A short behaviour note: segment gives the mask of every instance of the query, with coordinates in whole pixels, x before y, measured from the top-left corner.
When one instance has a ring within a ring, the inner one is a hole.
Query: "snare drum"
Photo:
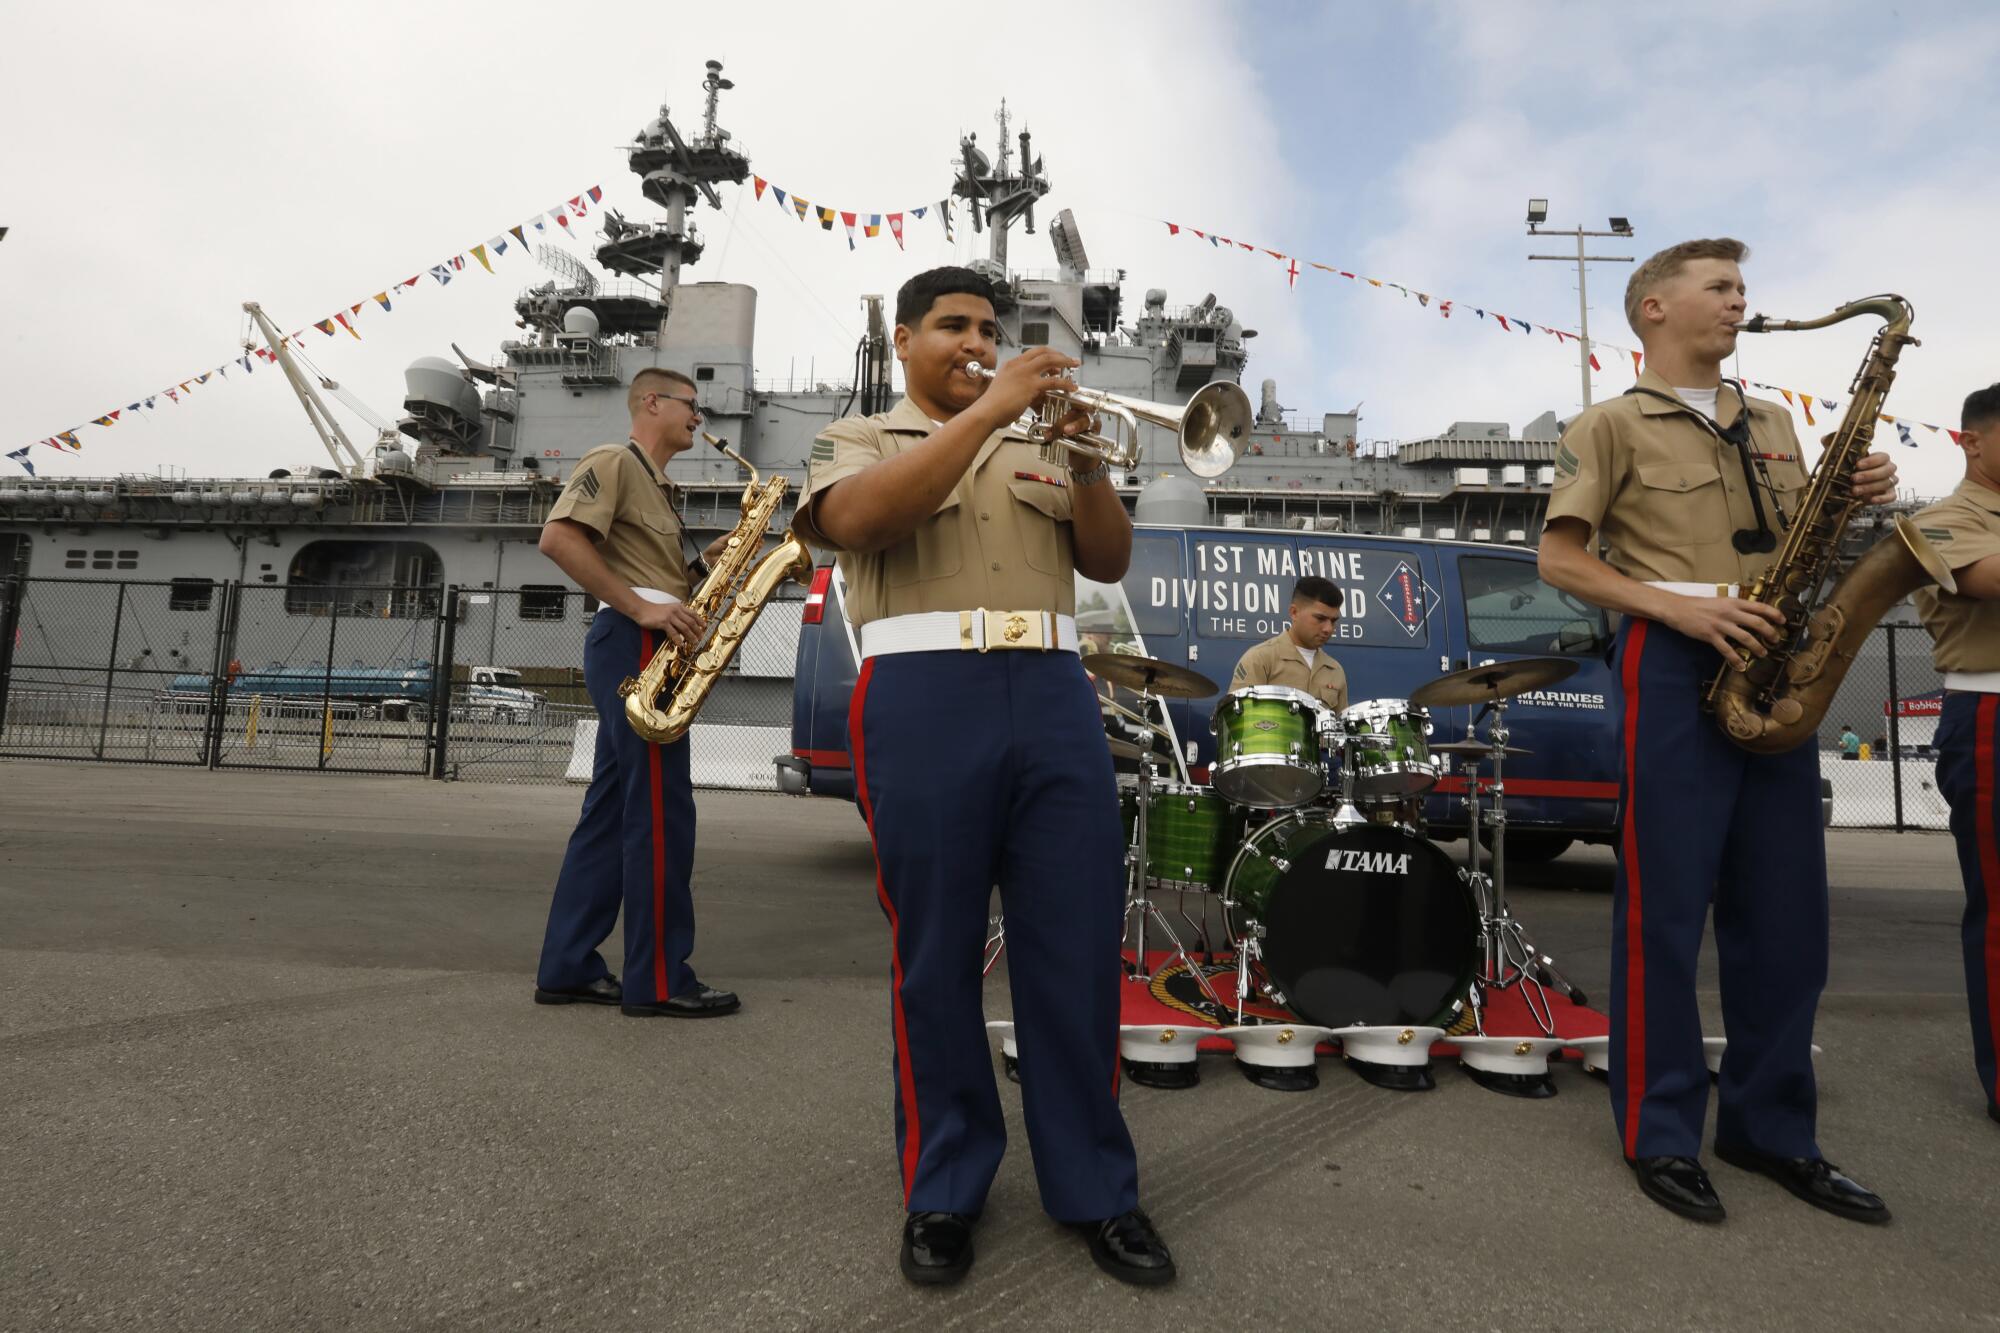
[[[1439,764],[1429,754],[1427,737],[1431,729],[1426,710],[1401,699],[1376,699],[1355,704],[1342,711],[1344,763],[1352,778],[1356,803],[1380,800],[1391,801],[1423,793],[1436,784],[1441,775]]]
[[[1149,886],[1210,892],[1220,889],[1227,866],[1236,849],[1242,821],[1219,794],[1209,788],[1169,782],[1153,785],[1145,819]]]
[[[1309,802],[1320,793],[1325,781],[1320,751],[1320,726],[1325,710],[1306,692],[1284,686],[1264,685],[1233,690],[1216,705],[1209,726],[1217,741],[1216,758],[1210,773],[1216,789],[1232,803],[1261,809],[1290,808]]]

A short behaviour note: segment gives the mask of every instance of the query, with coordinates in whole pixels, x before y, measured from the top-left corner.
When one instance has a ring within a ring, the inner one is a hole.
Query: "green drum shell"
[[[1421,793],[1434,786],[1439,777],[1438,766],[1430,755],[1427,738],[1427,715],[1399,701],[1371,701],[1344,709],[1341,718],[1344,734],[1343,761],[1352,778],[1356,801],[1375,798],[1395,799]]]
[[[1286,808],[1304,804],[1318,796],[1325,782],[1320,749],[1320,706],[1306,693],[1283,686],[1260,686],[1231,692],[1219,703],[1211,717],[1210,728],[1217,742],[1211,777],[1217,790],[1234,803],[1259,809]]]
[[[1152,789],[1147,817],[1148,883],[1164,887],[1216,891],[1221,887],[1229,856],[1235,851],[1243,819],[1218,793],[1207,788],[1165,784]]]

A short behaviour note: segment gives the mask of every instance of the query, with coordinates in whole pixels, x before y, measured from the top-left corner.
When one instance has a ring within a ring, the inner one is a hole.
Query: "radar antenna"
[[[599,289],[598,277],[579,259],[570,253],[544,245],[535,246],[536,259],[546,269],[564,281],[568,287],[577,291],[586,297],[595,296]]]

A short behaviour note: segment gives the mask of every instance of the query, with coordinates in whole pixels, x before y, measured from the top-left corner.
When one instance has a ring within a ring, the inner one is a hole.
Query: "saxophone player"
[[[599,719],[593,773],[555,888],[538,969],[535,1000],[543,1004],[619,1004],[625,1016],[711,1017],[737,1011],[737,995],[702,984],[688,964],[696,932],[690,882],[696,836],[688,738],[664,746],[646,742],[627,722],[620,682],[646,668],[663,634],[686,649],[696,646],[705,626],[685,603],[692,592],[684,533],[665,469],[668,460],[691,447],[701,418],[694,382],[676,371],[648,367],[635,375],[627,395],[632,424],[628,442],[595,447],[579,460],[543,529],[538,548],[601,604],[585,642],[585,684]],[[619,916],[624,911],[624,972],[615,978],[598,950]],[[725,535],[705,555],[713,560]]]
[[[2000,383],[1971,393],[1963,405],[1959,443],[1965,455],[1965,477],[1952,495],[1915,516],[1921,531],[1952,567],[1958,592],[1948,595],[1934,585],[1918,590],[1913,600],[1934,642],[1934,661],[1946,688],[1937,735],[1937,783],[1951,810],[1950,825],[1957,845],[1967,899],[1962,921],[1962,942],[1975,1067],[1989,1116],[2000,1123],[2000,1071],[1996,1071],[1996,1028],[2000,1028],[2000,842],[1995,819],[2000,816],[2000,748],[1996,748],[1996,719],[2000,719]]]
[[[855,786],[875,844],[878,898],[890,928],[896,1136],[905,1210],[900,1268],[915,1284],[955,1283],[973,1262],[971,1231],[1000,1163],[1007,1138],[981,1011],[981,950],[992,886],[1000,885],[1013,961],[1023,1105],[1042,1202],[1049,1215],[1084,1232],[1095,1263],[1121,1281],[1157,1285],[1174,1277],[1173,1259],[1137,1203],[1137,1158],[1117,1100],[1122,854],[1114,779],[1093,691],[1076,653],[1075,574],[1115,584],[1130,562],[1132,527],[1102,465],[1076,470],[1043,460],[1039,447],[1013,429],[1018,417],[1052,390],[1072,391],[1071,359],[1047,348],[1027,349],[986,382],[965,367],[993,365],[999,334],[991,284],[969,269],[944,267],[916,275],[898,291],[894,338],[908,393],[888,414],[833,422],[816,442],[794,531],[839,553],[863,660],[849,710]],[[1075,410],[1059,424],[1069,434],[1088,424]]]
[[[1538,564],[1546,582],[1623,615],[1612,662],[1621,686],[1622,815],[1613,906],[1610,1099],[1623,1153],[1645,1195],[1682,1217],[1720,1222],[1725,1210],[1699,1159],[1708,1085],[1694,985],[1705,914],[1713,906],[1727,1047],[1719,1078],[1715,1155],[1735,1166],[1769,1175],[1806,1202],[1854,1221],[1887,1222],[1884,1202],[1827,1163],[1818,1148],[1811,1033],[1828,957],[1828,897],[1816,746],[1763,756],[1736,746],[1702,710],[1702,693],[1727,656],[1766,653],[1784,619],[1777,610],[1735,596],[1768,566],[1809,478],[1789,413],[1721,377],[1746,310],[1740,263],[1748,248],[1729,238],[1683,242],[1645,260],[1628,282],[1625,314],[1643,344],[1646,368],[1632,391],[1580,413],[1563,434]],[[1877,452],[1858,465],[1853,484],[1861,499],[1876,503],[1894,496],[1894,463]]]

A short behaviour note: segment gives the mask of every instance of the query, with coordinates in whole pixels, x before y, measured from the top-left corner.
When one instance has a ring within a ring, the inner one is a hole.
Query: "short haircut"
[[[642,369],[635,375],[629,388],[627,398],[628,414],[636,415],[641,401],[647,394],[663,392],[669,384],[681,385],[692,392],[699,393],[695,382],[684,373],[666,368],[651,367]]]
[[[895,324],[916,329],[939,297],[951,294],[967,294],[977,296],[991,304],[995,304],[995,291],[990,281],[970,269],[953,266],[944,266],[922,272],[907,280],[898,291],[895,310]]]
[[[1961,429],[1981,429],[2000,421],[2000,382],[1969,394],[1963,404],[1961,415]]]
[[[1330,580],[1316,576],[1307,576],[1299,579],[1293,589],[1291,600],[1293,604],[1317,602],[1340,609],[1343,601],[1341,590]]]
[[[1635,333],[1642,333],[1641,306],[1644,299],[1662,284],[1680,274],[1690,260],[1719,259],[1740,264],[1749,254],[1749,247],[1741,241],[1725,237],[1685,241],[1658,252],[1638,266],[1628,282],[1625,297],[1625,311],[1628,323]]]

